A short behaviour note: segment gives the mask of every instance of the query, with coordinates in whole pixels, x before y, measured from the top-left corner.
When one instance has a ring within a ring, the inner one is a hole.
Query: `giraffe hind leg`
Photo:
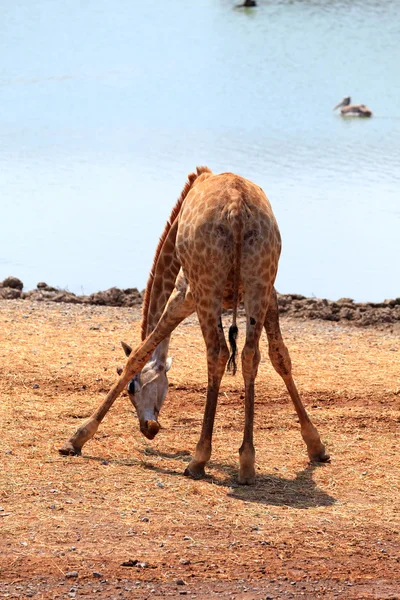
[[[205,309],[200,306],[197,311],[207,349],[208,385],[205,410],[200,438],[196,448],[195,456],[191,461],[185,471],[184,475],[197,479],[204,477],[205,473],[205,465],[210,459],[212,448],[212,436],[217,403],[218,396],[220,385],[229,357],[229,353],[224,334],[220,315],[221,311],[221,305],[216,311],[213,318],[214,322],[213,326],[210,325],[210,314],[211,306]]]
[[[244,426],[243,441],[239,451],[239,483],[243,485],[252,485],[255,480],[255,452],[253,439],[254,417],[255,381],[257,375],[260,358],[259,342],[265,318],[268,302],[269,293],[268,286],[264,285],[255,286],[251,287],[251,294],[245,292],[244,301],[247,319],[246,328],[246,338],[242,353],[242,372],[245,388],[245,421]]]

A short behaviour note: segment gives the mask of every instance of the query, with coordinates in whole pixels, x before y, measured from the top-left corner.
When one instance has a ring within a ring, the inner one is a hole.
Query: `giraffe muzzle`
[[[144,422],[144,424],[140,426],[141,431],[146,438],[152,440],[156,436],[160,429],[160,426],[158,422],[153,420],[148,420]]]

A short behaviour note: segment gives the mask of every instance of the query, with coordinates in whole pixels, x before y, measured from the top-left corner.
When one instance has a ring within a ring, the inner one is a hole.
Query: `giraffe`
[[[270,204],[262,189],[250,181],[232,173],[213,174],[207,167],[199,167],[189,177],[167,223],[158,245],[145,293],[142,323],[142,342],[133,349],[123,343],[128,360],[119,378],[96,411],[59,450],[61,454],[80,454],[83,446],[96,432],[100,423],[118,396],[128,384],[129,396],[136,409],[142,433],[151,440],[159,431],[158,415],[167,392],[167,374],[171,361],[167,357],[171,332],[190,314],[197,313],[207,352],[208,383],[205,408],[201,432],[194,456],[184,474],[198,479],[205,475],[205,467],[211,456],[213,428],[220,385],[226,367],[236,373],[237,345],[237,309],[239,301],[243,299],[246,315],[246,335],[241,357],[245,394],[243,442],[239,450],[239,484],[253,484],[255,479],[255,453],[253,435],[255,381],[260,360],[259,342],[263,328],[267,333],[270,361],[286,385],[298,416],[302,435],[311,461],[329,462],[325,448],[301,401],[292,373],[291,361],[280,330],[277,297],[274,285],[281,248],[280,233]],[[232,308],[232,322],[228,335],[230,351],[226,342],[221,319],[222,308]]]

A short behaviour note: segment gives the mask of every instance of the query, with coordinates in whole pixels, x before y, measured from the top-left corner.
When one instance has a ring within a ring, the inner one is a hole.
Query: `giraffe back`
[[[194,293],[198,289],[200,295],[212,286],[216,278],[226,279],[226,290],[224,296],[229,296],[229,291],[241,286],[243,269],[254,274],[254,281],[262,279],[270,281],[275,279],[281,247],[279,230],[269,201],[261,188],[248,180],[231,173],[224,173],[217,175],[212,175],[200,182],[190,190],[179,214],[176,242],[177,255]],[[252,279],[251,275],[245,278],[250,284]]]

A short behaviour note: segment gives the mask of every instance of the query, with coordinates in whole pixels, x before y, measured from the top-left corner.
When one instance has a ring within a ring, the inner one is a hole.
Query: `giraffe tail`
[[[237,318],[237,310],[239,299],[240,270],[241,262],[243,226],[243,224],[240,209],[231,213],[230,218],[234,241],[234,256],[233,279],[233,305],[232,324],[229,329],[228,337],[231,351],[231,354],[227,364],[227,371],[231,371],[234,376],[237,370],[237,365],[236,361],[237,355],[237,339],[238,335]]]
[[[231,354],[227,364],[227,371],[232,371],[232,374],[235,375],[237,370],[237,365],[236,361],[237,353],[237,344],[236,342],[238,334],[238,329],[236,324],[232,324],[229,329],[228,337],[231,350]]]

